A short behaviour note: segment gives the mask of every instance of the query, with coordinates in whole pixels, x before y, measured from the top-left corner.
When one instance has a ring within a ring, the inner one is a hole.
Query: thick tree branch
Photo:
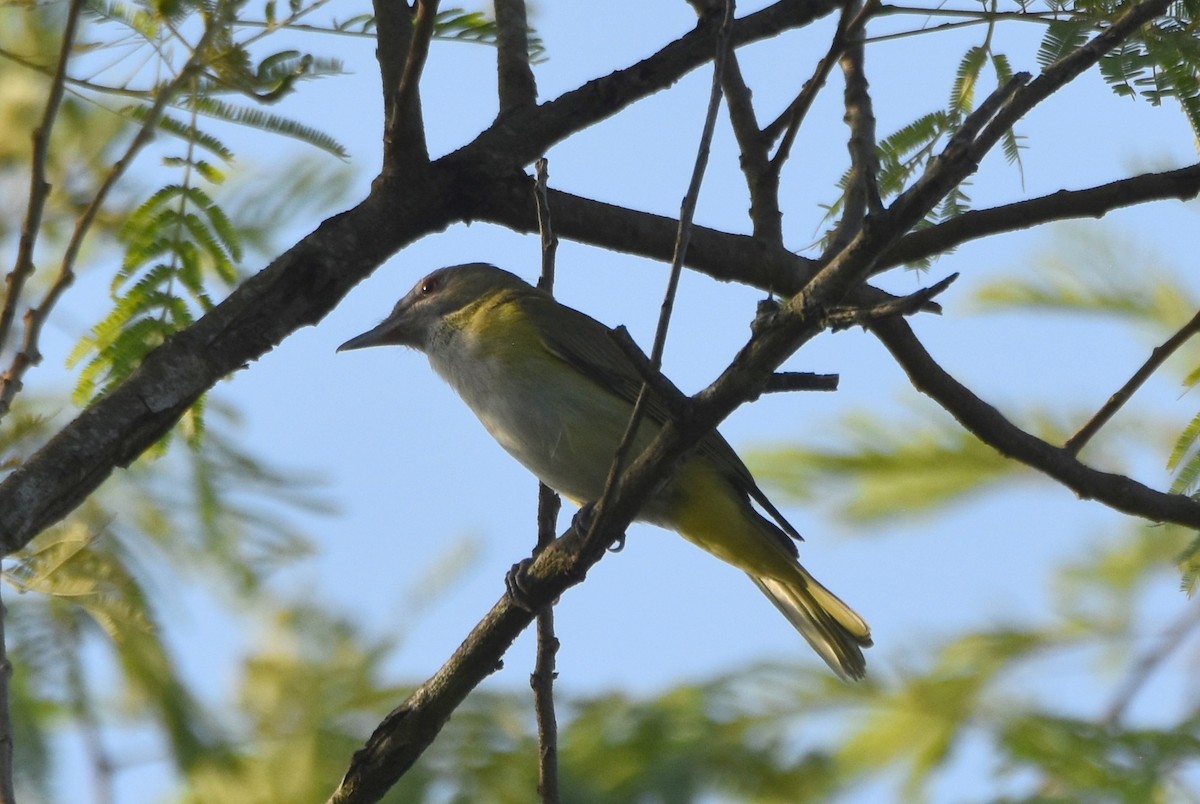
[[[507,593],[496,603],[444,665],[380,723],[363,748],[356,752],[344,778],[329,799],[329,804],[361,804],[378,801],[412,765],[436,736],[455,709],[478,684],[501,666],[501,659],[513,642],[529,626],[534,616],[530,610],[545,608],[570,587],[582,581],[592,563],[581,560],[579,553],[580,539],[573,526],[532,561],[522,574],[522,588],[527,606],[517,605]]]
[[[711,59],[720,26],[719,15],[701,17],[698,27],[638,63],[585,84],[537,107],[516,111],[483,133],[469,148],[473,150],[480,148],[496,155],[504,155],[504,161],[512,170],[527,165],[569,135],[615,114],[632,103],[674,83],[677,79]],[[808,24],[839,7],[839,0],[781,0],[771,6],[735,21],[731,33],[732,46],[738,47]]]
[[[515,108],[534,106],[536,102],[536,85],[530,64],[528,48],[528,26],[525,0],[495,0],[494,6],[497,26],[497,61],[499,112],[500,117]]]
[[[415,186],[402,195],[386,184],[353,209],[332,218],[241,286],[201,319],[152,352],[129,378],[90,406],[0,484],[0,553],[10,554],[75,508],[118,466],[126,466],[170,430],[181,415],[215,382],[265,353],[298,327],[315,324],[358,282],[399,248],[452,222],[444,192],[436,184],[429,187]]]
[[[419,85],[432,38],[439,0],[416,0],[411,31],[405,40],[400,32],[395,31],[401,42],[408,45],[403,49],[404,61],[395,86],[385,85],[385,98],[390,94],[392,99],[385,121],[384,142],[384,176],[390,176],[420,170],[430,160],[422,115]],[[393,21],[389,27],[398,29],[406,15],[393,8],[386,11],[386,16]],[[375,2],[376,15],[388,2]],[[394,58],[389,58],[389,72],[394,72]],[[393,50],[393,56],[399,56],[400,48]]]
[[[1004,455],[1019,461],[1053,478],[1082,498],[1098,500],[1112,508],[1150,521],[1172,522],[1192,528],[1200,528],[1200,503],[1186,496],[1155,491],[1127,477],[1097,470],[1080,463],[1070,451],[1044,441],[1018,428],[993,407],[980,399],[938,365],[920,343],[906,321],[894,318],[873,323],[869,327],[903,368],[916,388],[936,401],[949,412],[969,431]]]

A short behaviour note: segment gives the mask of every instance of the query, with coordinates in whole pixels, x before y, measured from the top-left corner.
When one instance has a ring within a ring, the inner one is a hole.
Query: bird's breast
[[[515,330],[500,341],[493,337],[483,339],[471,332],[459,332],[448,347],[430,351],[430,361],[436,371],[455,389],[501,446],[551,488],[578,503],[592,501],[600,495],[614,453],[628,423],[633,405],[545,349],[536,334]],[[644,448],[654,434],[652,426],[643,426],[637,447]]]

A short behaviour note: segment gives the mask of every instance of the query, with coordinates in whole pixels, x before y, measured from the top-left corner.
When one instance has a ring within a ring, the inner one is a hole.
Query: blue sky
[[[319,472],[341,512],[301,522],[317,546],[317,556],[277,578],[279,588],[350,611],[369,632],[403,637],[392,664],[397,678],[419,680],[433,672],[503,591],[504,572],[533,545],[536,482],[495,444],[416,352],[390,348],[335,355],[336,345],[377,323],[419,276],[442,265],[486,259],[534,280],[539,260],[537,239],[475,223],[425,238],[385,264],[318,327],[305,329],[215,392],[244,411],[244,445],[278,464]],[[869,671],[885,676],[920,660],[932,641],[976,624],[1037,619],[1046,606],[1044,577],[1053,564],[1083,548],[1091,534],[1118,529],[1121,517],[1047,484],[1025,485],[987,495],[935,519],[911,517],[858,534],[835,522],[824,505],[785,510],[807,540],[801,551],[807,567],[872,622],[876,645],[868,654]],[[560,684],[575,693],[611,688],[647,693],[765,658],[820,663],[745,577],[665,531],[635,525],[623,553],[609,556],[558,606]],[[897,270],[880,282],[902,292],[959,270],[964,276],[943,298],[946,315],[913,322],[934,357],[969,386],[999,406],[1040,405],[1061,411],[1095,409],[1148,354],[1149,342],[1110,322],[969,314],[971,287],[998,276],[1037,271],[1052,236],[1035,230],[962,247],[923,276]],[[1019,125],[1027,143],[1023,174],[993,153],[967,190],[978,207],[1122,178],[1145,166],[1174,167],[1195,161],[1192,135],[1179,111],[1116,98],[1090,73]],[[566,191],[673,216],[687,184],[711,78],[702,68],[660,94],[558,146],[549,154],[552,185]],[[933,403],[918,398],[873,338],[854,331],[820,337],[786,367],[842,375],[837,394],[775,395],[737,411],[721,431],[753,464],[753,448],[819,441],[843,413],[862,409],[901,421]],[[535,71],[542,100],[637,61],[693,25],[687,4],[623,2],[534,5],[530,15],[550,58]],[[300,47],[345,58],[348,74],[305,86],[278,110],[325,128],[348,147],[357,176],[349,202],[363,196],[378,165],[381,104],[371,41],[306,37]],[[649,343],[667,273],[661,264],[564,242],[558,254],[558,298]],[[744,342],[759,293],[690,274],[683,282],[666,354],[665,370],[688,392],[704,387]],[[881,134],[943,104],[958,57],[984,34],[976,29],[890,43],[869,49],[867,65]],[[422,91],[432,153],[439,156],[467,141],[495,115],[494,51],[463,43],[434,43]],[[822,210],[847,162],[839,77],[835,72],[809,116],[784,179],[787,245],[803,251],[820,233]],[[204,588],[181,590],[174,638],[182,665],[213,701],[229,693],[240,647],[255,637],[255,627],[214,609]],[[826,47],[833,20],[747,51],[741,61],[765,119],[787,103]],[[721,121],[696,221],[727,230],[746,231],[748,203],[727,122]],[[1116,213],[1097,226],[1111,227],[1186,269],[1192,263],[1174,233],[1195,223],[1195,208],[1168,204]],[[1017,69],[1036,71],[1037,26],[1015,24],[998,30],[995,41]],[[121,802],[150,801],[162,793],[166,774],[153,763],[121,776]],[[524,636],[488,685],[524,689],[532,660],[533,638]],[[1154,380],[1143,393],[1149,404],[1184,423],[1196,405],[1167,380]],[[269,138],[239,134],[234,144],[240,163],[268,167],[282,146]],[[468,556],[461,572],[431,599],[413,591],[455,556]],[[72,318],[92,321],[104,300],[72,292]],[[1135,467],[1141,479],[1161,489],[1170,482],[1160,463],[1144,460]],[[1165,624],[1186,601],[1172,588],[1153,598]],[[336,0],[314,18],[349,18],[369,4]],[[317,218],[296,221],[277,235],[284,247],[316,227]],[[872,34],[923,21],[888,18]],[[745,2],[739,15],[767,4]]]

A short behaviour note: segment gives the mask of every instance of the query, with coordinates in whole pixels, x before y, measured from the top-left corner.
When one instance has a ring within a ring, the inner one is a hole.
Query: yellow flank
[[[716,469],[701,458],[693,458],[680,466],[670,485],[667,513],[671,526],[687,539],[727,562],[757,577],[774,578],[787,583],[797,580],[797,562],[775,540],[747,501],[742,499]]]

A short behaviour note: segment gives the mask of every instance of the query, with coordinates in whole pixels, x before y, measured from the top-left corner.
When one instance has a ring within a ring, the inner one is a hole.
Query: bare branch
[[[1138,657],[1131,667],[1128,675],[1119,687],[1102,719],[1106,725],[1117,726],[1123,718],[1131,702],[1153,674],[1186,640],[1188,636],[1200,628],[1200,605],[1191,600],[1177,619],[1163,634],[1160,640],[1154,647]]]
[[[701,186],[709,155],[722,95],[723,74],[731,41],[730,36],[734,18],[735,0],[724,0],[724,13],[716,43],[713,74],[708,105],[691,177],[682,204],[668,280],[649,360],[649,372],[656,375],[659,371],[679,280],[690,242],[692,224]],[[634,442],[650,396],[650,387],[644,382],[635,403],[625,432],[615,451],[600,498],[595,504],[595,515],[585,542],[591,543],[593,549],[597,546],[593,534],[605,533],[604,521],[607,503],[620,477],[626,457]]]
[[[1127,477],[1096,470],[1081,463],[1068,451],[1044,441],[1018,428],[993,407],[980,399],[938,365],[920,343],[905,320],[901,318],[890,318],[872,323],[869,328],[881,341],[906,372],[915,388],[933,399],[949,412],[969,431],[1004,455],[1019,461],[1053,478],[1083,499],[1095,499],[1116,510],[1151,521],[1173,522],[1192,528],[1200,528],[1200,504],[1185,495],[1163,493],[1149,488]]]
[[[538,287],[547,292],[552,292],[555,276],[555,258],[559,240],[554,229],[548,190],[548,160],[544,157],[538,160],[536,165],[535,203],[537,211],[538,228],[541,244],[541,269],[538,283]]]
[[[384,139],[385,176],[421,168],[429,162],[429,156],[422,117],[419,86],[433,33],[439,0],[416,0],[411,32],[408,36],[403,68],[394,87],[385,86],[385,97],[394,92],[385,126]],[[389,9],[384,15],[393,21],[388,28],[396,27],[405,16]],[[375,2],[377,15],[386,2]]]
[[[832,255],[842,248],[861,228],[868,214],[879,214],[883,207],[878,188],[879,163],[877,153],[876,130],[873,108],[864,67],[865,51],[860,41],[846,46],[840,61],[845,78],[844,103],[846,109],[844,118],[851,132],[847,144],[851,159],[851,167],[840,220],[830,239],[826,253]]]
[[[528,49],[528,26],[525,0],[495,0],[494,5],[497,28],[497,60],[499,111],[500,116],[515,108],[535,105],[537,92],[535,80],[530,65]]]
[[[560,798],[558,777],[557,728],[554,700],[555,665],[559,642],[555,634],[553,601],[539,609],[537,617],[537,650],[534,670],[529,680],[535,697],[535,710],[539,739],[539,777],[538,788],[543,804],[558,804]],[[537,161],[536,200],[542,249],[542,267],[537,287],[552,294],[555,272],[555,257],[558,241],[552,227],[552,218],[547,196],[548,160],[542,158]],[[533,554],[535,558],[554,541],[561,500],[555,492],[543,483],[538,483],[537,543]]]
[[[15,266],[6,278],[6,289],[3,306],[0,310],[0,354],[4,353],[20,301],[25,281],[35,272],[33,254],[41,223],[42,216],[51,188],[46,176],[46,168],[50,137],[65,90],[66,73],[74,43],[79,18],[84,0],[72,0],[68,8],[57,65],[51,80],[50,90],[40,123],[33,131],[32,144],[30,190],[25,219],[22,226]],[[0,419],[5,409],[0,406]]]
[[[1113,210],[1150,201],[1169,199],[1190,200],[1200,194],[1200,163],[1167,172],[1145,174],[1082,190],[1063,190],[1044,196],[987,209],[970,211],[928,228],[910,232],[884,254],[873,273],[938,255],[966,242],[1000,233],[1019,230],[1061,220],[1089,217],[1099,218]]]
[[[0,804],[15,804],[13,756],[15,741],[11,717],[10,692],[10,683],[13,671],[13,666],[7,655],[6,640],[4,627],[8,609],[0,599]]]
[[[959,273],[953,273],[936,283],[912,294],[868,307],[854,307],[831,310],[825,317],[825,324],[834,331],[857,326],[867,327],[872,322],[891,317],[912,315],[926,309],[929,302],[935,297],[946,290],[958,277]]]
[[[1063,448],[1072,455],[1077,455],[1090,440],[1119,410],[1151,375],[1185,343],[1200,331],[1200,311],[1182,327],[1161,345],[1153,349],[1150,357],[1133,375],[1100,409],[1082,428],[1065,442]]]
[[[807,372],[775,372],[770,376],[762,389],[762,393],[778,393],[802,391],[809,391],[832,392],[838,389],[839,375],[833,374],[818,374]]]
[[[560,644],[554,629],[554,600],[539,609],[536,626],[537,646],[534,670],[530,677],[530,683],[534,696],[539,746],[539,770],[538,791],[543,804],[557,804],[561,800],[559,782],[557,741],[558,734],[553,691],[556,678],[556,656]],[[557,517],[562,504],[559,496],[545,484],[539,483],[538,528],[538,553],[547,548],[555,539]]]
[[[857,0],[846,0],[840,5],[842,9],[837,28],[828,50],[818,63],[811,78],[806,82],[797,96],[778,118],[764,129],[764,134],[770,142],[782,137],[772,161],[772,168],[777,174],[788,157],[795,137],[817,94],[824,85],[833,66],[837,61],[846,43],[848,36],[856,34],[865,23],[871,4],[859,7]]]
[[[518,168],[529,164],[565,137],[612,115],[634,102],[670,85],[679,77],[711,60],[720,25],[720,15],[707,15],[696,28],[640,62],[589,82],[554,99],[534,107],[515,111],[504,118],[504,125],[494,125],[472,144],[502,157],[511,168]],[[735,47],[777,35],[789,29],[805,26],[840,6],[840,0],[780,0],[770,6],[734,21],[730,43]]]

